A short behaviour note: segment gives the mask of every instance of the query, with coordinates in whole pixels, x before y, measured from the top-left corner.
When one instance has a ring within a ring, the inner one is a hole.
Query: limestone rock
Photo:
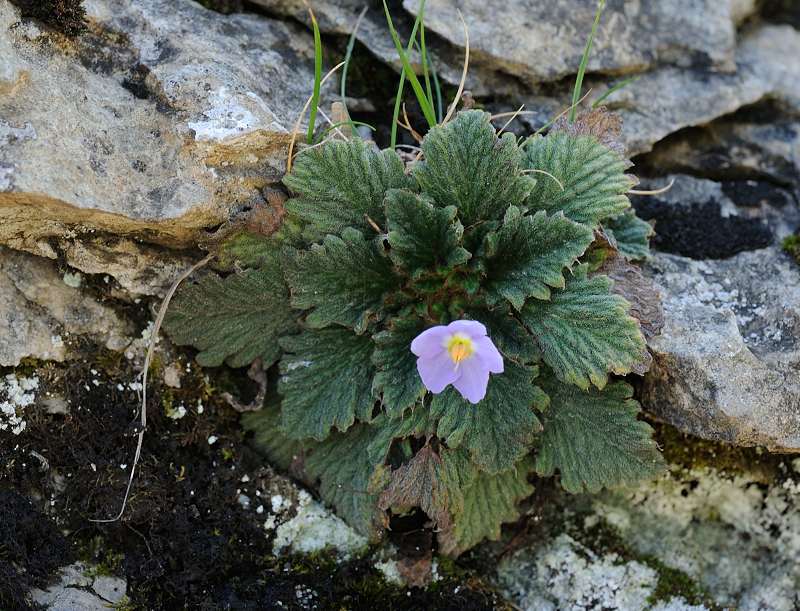
[[[691,173],[722,179],[742,178],[765,179],[791,188],[797,193],[800,176],[800,122],[790,117],[780,117],[774,108],[766,107],[754,112],[758,121],[742,117],[723,118],[708,125],[676,134],[664,142],[657,144],[647,158],[648,166],[662,171]]]
[[[22,253],[0,249],[0,366],[16,366],[25,357],[62,361],[67,356],[69,337],[75,335],[87,335],[114,350],[120,350],[128,344],[129,325],[111,308],[97,301],[79,288],[66,285],[52,262]]]
[[[649,152],[656,142],[684,128],[703,125],[754,103],[769,100],[791,112],[800,111],[800,63],[784,61],[786,57],[800,56],[800,32],[789,26],[763,25],[745,32],[735,54],[736,72],[728,74],[697,67],[662,66],[641,74],[636,81],[611,94],[604,103],[623,117],[623,130],[621,139],[630,156]],[[531,114],[521,118],[531,129],[543,126],[543,118],[553,116],[554,109],[562,110],[568,107],[571,99],[571,84],[543,95],[522,98]],[[584,91],[593,89],[589,99],[597,99],[609,88],[628,76],[617,79],[592,76],[587,79]]]
[[[382,6],[374,2],[369,8],[362,21],[357,33],[358,40],[368,48],[370,52],[383,62],[391,65],[399,71],[402,65],[391,36]],[[520,93],[522,89],[511,75],[500,73],[494,62],[472,55],[470,62],[470,68],[465,85],[466,89],[479,96]],[[362,0],[319,0],[312,3],[321,31],[342,35],[350,35],[365,4]],[[458,84],[462,76],[464,56],[463,48],[453,46],[435,36],[426,36],[426,48],[440,78],[452,84]],[[307,7],[303,0],[253,0],[253,3],[274,12],[292,17],[311,26]],[[402,39],[407,42],[415,19],[402,10],[393,10],[392,15],[393,22]],[[421,57],[414,49],[409,57],[411,64],[421,72]],[[456,35],[457,45],[463,45],[463,30],[459,29]],[[392,109],[385,109],[389,115]],[[459,21],[456,27],[461,28]]]
[[[49,611],[104,611],[115,605],[124,603],[127,586],[125,580],[117,577],[102,575],[93,576],[94,568],[81,563],[77,563],[62,568],[58,577],[58,581],[45,590],[36,589],[31,592],[31,599]]]
[[[87,0],[89,31],[73,42],[30,21],[20,22],[18,10],[7,0],[0,0],[0,56],[4,57],[0,79],[0,243],[52,257],[47,237],[103,232],[180,248],[192,243],[199,229],[219,224],[240,208],[263,202],[261,188],[282,177],[290,129],[309,92],[313,77],[313,40],[301,26],[249,14],[225,16],[207,10],[190,0]]]
[[[429,0],[425,6],[426,27],[458,46],[464,45],[462,26],[457,11],[461,11],[469,29],[471,53],[476,57],[488,59],[500,70],[519,76],[530,83],[556,80],[576,72],[594,17],[596,3],[579,0],[568,0],[555,3],[538,0],[513,0],[497,5],[480,0]],[[606,7],[587,69],[592,72],[628,72],[646,69],[658,63],[673,63],[684,66],[696,63],[717,69],[729,70],[734,68],[735,20],[752,11],[753,3],[703,0],[697,2],[633,2],[615,3]],[[404,8],[413,13],[418,9],[419,0],[403,0]]]
[[[649,151],[655,142],[682,128],[701,125],[761,100],[773,98],[793,109],[800,109],[800,63],[784,61],[786,57],[800,57],[800,32],[788,26],[763,26],[745,34],[736,52],[736,74],[719,74],[703,70],[684,70],[674,67],[663,68],[645,74],[637,81],[610,96],[608,100],[610,107],[620,110],[623,117],[623,138],[631,155]]]
[[[673,470],[670,475],[630,490],[622,490],[604,495],[595,502],[595,511],[602,520],[618,530],[622,538],[639,554],[657,559],[672,568],[682,571],[698,581],[721,607],[749,611],[761,610],[792,611],[797,608],[797,593],[800,589],[800,568],[796,561],[800,548],[800,477],[790,468],[778,475],[777,481],[752,472],[724,475],[711,468],[703,467],[686,470]]]
[[[502,563],[499,568],[499,578],[507,595],[524,611],[535,611],[563,609],[587,610],[595,608],[614,610],[643,609],[656,586],[657,578],[655,571],[637,562],[625,563],[612,554],[602,559],[565,533],[535,553],[525,550]]]
[[[502,558],[495,578],[502,593],[522,609],[540,611],[605,609],[623,611],[646,609],[650,611],[704,611],[709,608],[788,611],[797,609],[800,573],[796,559],[800,549],[800,460],[782,462],[767,459],[764,464],[754,465],[751,457],[742,457],[748,461],[745,471],[720,471],[709,466],[672,464],[668,473],[653,481],[594,495],[557,499],[571,509],[550,518],[559,521],[536,529],[517,551]],[[690,457],[694,448],[685,448]]]
[[[642,405],[657,417],[685,431],[703,438],[743,445],[762,445],[777,451],[800,451],[800,314],[800,268],[777,248],[772,247],[717,261],[697,261],[661,253],[652,260],[651,272],[656,283],[662,286],[665,324],[661,334],[650,341],[654,364],[643,382]]]
[[[88,274],[103,274],[113,277],[131,295],[154,295],[163,296],[178,276],[192,265],[193,261],[189,258],[130,240],[110,237],[81,240],[62,240],[58,243],[67,263],[72,267]]]

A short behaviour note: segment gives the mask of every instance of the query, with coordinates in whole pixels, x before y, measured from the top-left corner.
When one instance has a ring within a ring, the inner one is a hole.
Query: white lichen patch
[[[561,609],[588,611],[596,609],[621,610],[645,609],[658,581],[658,575],[652,568],[637,562],[622,562],[615,553],[599,556],[566,534],[562,534],[547,545],[533,551],[526,549],[500,564],[498,575],[505,594],[522,609],[533,611],[555,611]]]
[[[734,606],[741,611],[768,609],[776,611],[795,611],[800,600],[797,596],[800,585],[800,486],[788,463],[785,470],[790,477],[779,483],[765,483],[762,476],[747,474],[724,475],[710,468],[674,472],[656,481],[643,484],[635,489],[606,495],[595,503],[595,510],[602,519],[616,528],[624,539],[637,553],[654,556],[668,566],[683,571],[707,589],[720,606]]]
[[[390,559],[389,560],[376,562],[374,566],[378,571],[382,573],[386,582],[395,585],[402,586],[406,585],[405,581],[400,573],[396,560]]]
[[[367,539],[357,533],[338,517],[333,514],[303,491],[299,494],[295,516],[279,525],[276,530],[273,548],[274,554],[281,554],[287,549],[293,552],[306,554],[326,549],[335,550],[340,558],[345,559],[367,547]]]
[[[165,411],[166,416],[171,419],[176,420],[182,419],[187,413],[186,407],[182,404],[177,405],[173,407],[173,406],[168,407]]]
[[[64,284],[72,288],[80,288],[82,281],[82,274],[78,272],[73,273],[69,272],[65,272],[62,279]]]
[[[8,374],[0,383],[0,430],[8,430],[15,435],[21,434],[26,429],[26,422],[23,416],[24,409],[33,403],[35,399],[35,391],[39,386],[39,379],[35,376],[30,378],[24,377],[18,377],[13,374]]]
[[[261,121],[247,108],[243,106],[237,96],[231,94],[226,87],[221,87],[209,96],[210,107],[203,111],[203,118],[188,122],[188,127],[195,131],[195,141],[220,141],[243,134],[256,128]]]

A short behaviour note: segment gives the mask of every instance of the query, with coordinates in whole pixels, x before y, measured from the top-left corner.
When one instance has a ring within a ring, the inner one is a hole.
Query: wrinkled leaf
[[[285,351],[280,363],[279,393],[283,396],[282,426],[288,436],[295,439],[310,438],[321,440],[327,437],[333,427],[345,432],[358,419],[364,421],[371,420],[374,401],[371,391],[373,368],[370,361],[374,345],[368,337],[358,336],[344,329],[327,329],[314,332],[307,331],[295,336],[283,338],[281,345]]]
[[[573,136],[562,132],[554,132],[545,137],[533,138],[526,147],[524,164],[527,169],[543,171],[551,175],[536,173],[537,183],[525,204],[532,210],[544,210],[551,214],[562,210],[569,219],[595,228],[602,219],[619,215],[631,206],[625,194],[635,182],[623,172],[631,165],[617,153],[604,146],[592,135]]]
[[[437,208],[417,195],[408,191],[395,190],[389,192],[386,202],[386,210],[388,229],[388,241],[391,247],[390,255],[395,264],[412,273],[424,270],[433,270],[439,267],[453,267],[464,264],[471,257],[470,253],[460,246],[464,228],[456,218],[457,210],[454,206],[443,208]]]
[[[383,302],[386,293],[397,287],[399,281],[393,272],[389,259],[382,254],[375,242],[366,240],[358,230],[347,229],[342,232],[342,237],[328,235],[322,245],[314,245],[308,250],[287,249],[286,277],[291,290],[291,302],[294,307],[302,309],[314,308],[305,321],[311,328],[320,328],[335,323],[350,327],[360,334],[364,331],[372,315],[380,316]]]
[[[417,358],[411,351],[410,346],[414,338],[425,329],[424,321],[415,317],[394,319],[388,329],[373,336],[376,346],[372,359],[377,371],[373,384],[373,390],[376,395],[381,397],[384,408],[391,418],[400,417],[406,409],[411,407],[425,394],[426,390],[418,373],[416,365]]]
[[[393,441],[410,437],[428,437],[434,433],[434,424],[431,420],[429,410],[420,406],[400,418],[392,419],[383,414],[376,417],[370,425],[373,432],[373,438],[368,447],[369,458],[372,462],[379,463],[383,461],[388,453]]]
[[[197,362],[202,366],[218,366],[225,362],[232,367],[240,367],[248,365],[257,358],[261,358],[266,369],[280,356],[279,337],[294,331],[296,327],[296,314],[289,306],[289,296],[278,264],[273,261],[263,268],[230,275],[223,279],[213,274],[206,275],[196,282],[184,284],[173,299],[164,322],[165,329],[176,344],[193,346],[198,349]]]
[[[320,483],[320,493],[325,502],[333,506],[339,516],[360,533],[374,541],[383,535],[383,523],[382,514],[377,505],[378,495],[370,490],[376,471],[383,462],[384,456],[377,462],[371,461],[367,449],[374,435],[369,426],[358,423],[346,433],[334,433],[326,440],[315,447],[306,460],[305,467],[306,474],[313,480],[318,479]]]
[[[382,227],[385,220],[383,203],[387,190],[397,188],[406,188],[412,183],[404,173],[404,163],[393,150],[376,151],[372,145],[356,138],[347,141],[331,140],[324,145],[303,151],[297,156],[291,173],[284,177],[283,183],[298,195],[286,203],[286,210],[300,220],[308,224],[305,232],[308,239],[315,240],[327,234],[337,234],[347,227],[355,227],[367,232],[372,231],[368,218]]]
[[[613,237],[620,252],[629,259],[634,260],[646,259],[649,255],[649,240],[655,232],[651,224],[637,217],[634,211],[630,210],[625,213],[616,217],[604,221],[605,230]]]
[[[303,443],[287,436],[281,428],[280,406],[279,401],[266,404],[261,410],[242,414],[241,421],[243,428],[254,433],[253,444],[257,450],[267,458],[269,462],[284,470],[290,470],[294,463],[300,459],[311,446],[308,442]]]
[[[512,468],[497,474],[477,472],[469,485],[463,488],[463,508],[454,514],[451,529],[439,533],[438,538],[441,551],[448,555],[457,555],[485,539],[496,540],[500,539],[502,523],[516,521],[520,516],[517,506],[518,502],[533,493],[533,488],[526,479],[533,467],[528,459],[524,459]]]
[[[548,217],[543,210],[532,216],[523,216],[519,208],[510,207],[506,213],[501,228],[486,237],[486,289],[491,294],[508,299],[517,310],[521,309],[526,298],[550,299],[550,287],[563,288],[565,283],[562,273],[565,267],[570,267],[592,242],[593,234],[591,229],[569,220],[560,213]]]
[[[612,280],[605,276],[586,277],[586,266],[579,266],[574,277],[568,280],[564,290],[553,290],[550,301],[528,300],[520,316],[536,338],[542,351],[542,358],[554,371],[559,379],[587,390],[591,383],[601,389],[606,385],[609,372],[621,375],[640,370],[640,365],[648,358],[644,339],[637,320],[628,315],[629,303],[620,296],[611,293]]]
[[[384,511],[391,508],[400,513],[408,511],[417,506],[435,522],[439,529],[451,529],[450,494],[445,480],[443,461],[430,445],[426,445],[414,455],[412,459],[391,473],[389,484],[379,498],[379,507]]]
[[[476,405],[469,403],[452,387],[432,397],[430,409],[431,416],[438,419],[437,435],[452,448],[463,447],[469,450],[472,461],[484,471],[495,473],[508,469],[528,451],[537,432],[541,430],[541,425],[534,412],[534,405],[540,405],[545,399],[542,392],[532,383],[537,374],[536,368],[520,366],[510,361],[505,363],[505,373],[491,375],[486,397]]]
[[[605,487],[611,487],[653,477],[664,470],[664,461],[652,436],[652,429],[648,424],[637,419],[639,404],[632,399],[633,387],[623,382],[610,383],[603,391],[593,389],[588,392],[562,384],[552,378],[543,380],[543,386],[551,399],[550,405],[543,415],[544,430],[541,436],[536,461],[536,471],[543,476],[549,476],[558,471],[561,476],[561,487],[570,492],[596,492]]]
[[[467,316],[484,324],[490,337],[504,357],[522,363],[531,363],[539,360],[541,353],[534,337],[515,316],[510,310],[510,305],[501,304],[493,308],[488,308],[471,307],[466,312]]]
[[[438,207],[457,206],[462,224],[466,226],[485,220],[500,219],[509,205],[520,205],[533,187],[534,181],[521,174],[521,152],[513,135],[508,132],[499,138],[489,120],[489,114],[480,110],[461,111],[450,123],[432,128],[421,143],[425,158],[414,166],[413,174],[425,194],[431,196]]]

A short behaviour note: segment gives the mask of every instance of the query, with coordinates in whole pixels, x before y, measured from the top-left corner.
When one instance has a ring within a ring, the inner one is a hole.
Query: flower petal
[[[449,333],[463,333],[474,339],[486,336],[487,332],[486,328],[482,323],[472,320],[459,320],[450,323],[447,327]]]
[[[459,367],[461,375],[458,379],[453,382],[454,387],[458,390],[462,397],[471,403],[475,404],[481,401],[485,397],[489,379],[489,372],[479,358],[471,358],[461,363]]]
[[[462,375],[461,371],[456,369],[455,365],[448,355],[447,351],[444,350],[433,357],[420,357],[417,361],[417,368],[424,385],[430,391],[435,394],[442,392],[446,386],[452,383]]]
[[[435,356],[440,352],[445,350],[444,344],[445,338],[451,334],[446,326],[439,325],[429,328],[418,335],[411,343],[411,350],[416,356],[430,358]]]
[[[501,373],[505,370],[502,356],[492,341],[488,336],[475,340],[476,348],[476,353],[475,358],[479,358],[490,373]]]

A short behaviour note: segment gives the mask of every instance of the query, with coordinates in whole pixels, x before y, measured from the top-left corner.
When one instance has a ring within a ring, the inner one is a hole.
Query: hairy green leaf
[[[391,247],[390,256],[396,264],[411,273],[434,269],[440,266],[452,267],[463,264],[471,257],[470,253],[460,246],[463,233],[463,228],[456,218],[457,212],[456,207],[437,208],[410,191],[394,190],[389,192],[386,202],[386,212],[388,228],[388,240]]]
[[[367,231],[372,231],[369,219],[382,226],[385,220],[383,202],[387,189],[410,187],[410,181],[404,173],[404,163],[393,150],[376,151],[372,145],[357,138],[348,141],[332,140],[323,146],[307,149],[297,156],[291,173],[285,176],[282,182],[298,195],[286,203],[286,210],[308,225],[306,232],[308,239],[315,240],[329,233],[338,234],[346,227],[355,227]]]
[[[537,170],[537,183],[525,202],[531,210],[544,210],[551,214],[561,210],[571,220],[596,228],[601,220],[621,214],[631,206],[625,194],[635,184],[625,171],[630,164],[622,157],[602,144],[592,135],[575,136],[562,132],[554,132],[545,137],[537,137],[531,140],[525,148],[524,166],[530,170]]]
[[[467,317],[479,321],[485,325],[490,337],[504,357],[520,363],[531,363],[539,360],[542,354],[534,337],[515,316],[511,311],[511,306],[502,303],[496,307],[490,308],[471,307],[466,310]]]
[[[491,376],[485,398],[476,405],[469,403],[452,387],[433,397],[430,406],[431,417],[438,418],[437,435],[452,448],[464,446],[469,451],[473,462],[483,470],[494,474],[509,468],[527,452],[541,426],[534,412],[534,406],[543,400],[542,393],[533,384],[537,368],[521,366],[509,361],[505,363],[504,373]]]
[[[358,419],[364,421],[371,420],[374,401],[371,391],[373,369],[370,359],[374,344],[368,337],[358,336],[344,329],[326,329],[314,332],[309,331],[282,339],[281,345],[286,351],[280,363],[279,393],[283,396],[282,425],[287,435],[293,439],[312,438],[321,440],[328,436],[333,426],[344,432]]]
[[[632,399],[633,391],[631,386],[623,382],[610,383],[603,391],[592,389],[588,392],[562,384],[553,378],[543,379],[543,386],[552,401],[543,415],[544,427],[536,460],[536,471],[543,476],[550,476],[556,471],[560,472],[562,488],[570,492],[598,492],[601,488],[633,483],[639,480],[653,477],[664,469],[664,461],[652,436],[652,429],[648,424],[637,419],[638,403]]]
[[[247,366],[257,358],[261,358],[266,369],[280,357],[279,337],[296,330],[296,315],[289,306],[289,297],[279,268],[274,261],[260,269],[229,275],[225,279],[210,273],[195,283],[185,284],[172,301],[164,322],[165,328],[174,342],[180,345],[192,345],[198,349],[197,362],[202,366],[219,366],[224,362],[233,367]]]
[[[468,485],[462,487],[463,507],[453,515],[452,528],[438,534],[438,541],[442,552],[449,555],[457,555],[485,539],[498,540],[501,534],[501,523],[516,521],[520,516],[517,506],[518,502],[533,493],[533,488],[526,479],[532,468],[530,460],[525,458],[512,468],[497,474],[490,474],[483,472],[476,472]]]
[[[406,409],[412,407],[424,395],[426,391],[416,367],[416,357],[410,350],[411,341],[426,328],[422,319],[414,317],[394,319],[388,329],[373,336],[376,346],[372,361],[377,369],[373,385],[374,394],[382,396],[383,406],[390,418],[400,417]]]
[[[532,188],[535,181],[521,174],[521,152],[513,135],[508,133],[498,138],[486,112],[474,110],[461,112],[449,123],[431,128],[423,141],[424,160],[415,165],[413,173],[424,193],[432,197],[439,207],[457,206],[462,224],[468,226],[481,221],[501,218],[509,205],[521,205]]]
[[[305,463],[305,472],[310,478],[319,480],[321,497],[328,503],[334,506],[338,515],[360,533],[374,541],[383,534],[382,514],[377,505],[378,495],[371,491],[372,480],[378,467],[383,463],[384,456],[377,463],[371,460],[367,450],[373,438],[373,432],[369,426],[358,423],[346,433],[334,433],[328,439],[314,447]]]
[[[231,270],[260,267],[267,264],[277,256],[280,249],[280,243],[271,237],[246,231],[240,231],[226,237],[218,246],[216,263],[221,269]]]
[[[281,427],[280,403],[276,401],[265,405],[261,410],[243,414],[241,420],[243,428],[254,433],[253,442],[255,448],[265,456],[270,463],[284,470],[289,470],[295,460],[302,456],[312,447],[308,442],[303,443],[287,436]]]
[[[308,251],[287,249],[286,277],[291,290],[291,302],[293,306],[302,309],[314,308],[305,321],[311,328],[320,328],[335,323],[354,328],[358,334],[364,331],[371,315],[380,315],[382,303],[387,292],[397,287],[400,279],[392,272],[391,261],[379,251],[379,247],[375,242],[366,240],[359,231],[349,228],[342,231],[342,237],[328,235],[322,245],[313,245]]]
[[[621,375],[640,369],[639,365],[647,358],[645,341],[637,321],[628,314],[629,304],[624,298],[611,293],[612,280],[605,276],[586,277],[586,266],[579,266],[574,277],[567,281],[565,289],[552,291],[551,301],[528,300],[521,313],[522,320],[535,336],[540,346],[544,360],[561,380],[587,390],[591,383],[601,389],[606,385],[609,371]]]
[[[434,432],[435,423],[433,423],[428,409],[419,406],[400,418],[391,419],[385,414],[378,415],[372,422],[370,427],[373,431],[373,438],[368,447],[369,456],[371,461],[377,464],[384,460],[394,440],[409,437],[425,437]]]
[[[651,224],[637,217],[634,211],[630,210],[621,215],[604,221],[604,228],[615,240],[620,253],[629,259],[634,260],[646,259],[649,255],[649,240],[655,232]]]
[[[490,294],[508,299],[517,310],[521,309],[528,296],[546,300],[550,298],[550,287],[563,288],[565,283],[562,273],[565,267],[569,267],[582,255],[593,240],[593,230],[569,220],[561,212],[549,217],[544,211],[524,216],[519,208],[511,206],[507,211],[501,227],[486,237],[486,289]]]

